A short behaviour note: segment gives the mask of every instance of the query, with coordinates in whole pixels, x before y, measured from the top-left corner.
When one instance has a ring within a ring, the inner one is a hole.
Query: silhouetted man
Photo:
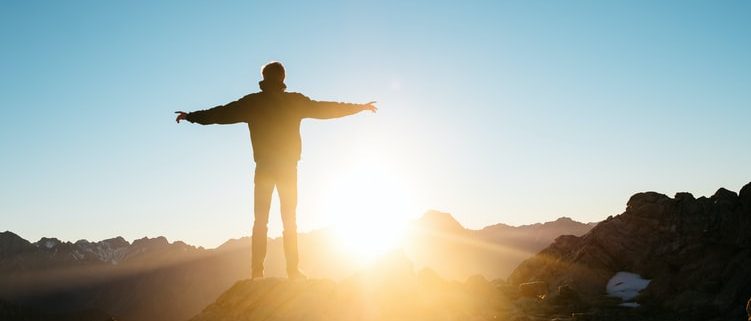
[[[375,102],[361,104],[315,101],[301,94],[285,92],[285,70],[280,62],[272,62],[265,65],[262,69],[263,80],[259,82],[261,92],[250,94],[236,101],[209,109],[187,113],[179,111],[176,121],[185,120],[203,125],[222,124],[247,123],[250,131],[254,159],[256,163],[254,183],[254,220],[252,236],[252,278],[263,278],[263,265],[266,253],[267,241],[267,227],[272,194],[275,186],[279,195],[283,229],[284,250],[287,263],[287,273],[290,278],[299,278],[303,277],[298,268],[297,232],[296,226],[297,186],[297,163],[300,159],[301,149],[300,122],[304,118],[330,119],[354,114],[364,110],[376,111]]]

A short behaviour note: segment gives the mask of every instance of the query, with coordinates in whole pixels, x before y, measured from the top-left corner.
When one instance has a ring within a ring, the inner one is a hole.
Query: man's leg
[[[287,270],[289,278],[295,278],[301,276],[298,267],[299,260],[298,255],[297,229],[296,222],[297,192],[297,165],[296,162],[281,165],[277,168],[279,181],[278,179],[277,189],[279,194],[281,215],[282,215],[284,248],[287,266]]]
[[[251,266],[252,274],[252,278],[263,277],[264,263],[267,247],[267,236],[269,213],[274,184],[273,174],[269,169],[267,164],[256,164],[254,183],[254,220],[252,236],[252,261]]]

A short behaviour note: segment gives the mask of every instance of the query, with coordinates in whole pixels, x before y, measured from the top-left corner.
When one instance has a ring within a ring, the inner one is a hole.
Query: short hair
[[[261,73],[264,80],[279,81],[283,82],[285,78],[285,69],[281,62],[273,61],[266,64],[262,67]]]

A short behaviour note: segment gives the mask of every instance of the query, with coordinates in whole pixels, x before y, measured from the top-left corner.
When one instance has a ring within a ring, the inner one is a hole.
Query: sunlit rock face
[[[290,280],[278,278],[240,281],[220,296],[218,300],[192,319],[192,321],[255,320],[339,320],[343,321],[370,320],[497,320],[506,312],[507,303],[497,287],[481,277],[473,277],[462,283],[444,280],[430,270],[414,271],[411,262],[399,255],[393,255],[382,260],[371,268],[339,282],[319,279],[301,280]]]
[[[721,188],[712,196],[696,198],[688,193],[678,193],[673,198],[654,192],[638,193],[631,197],[623,214],[609,218],[581,237],[563,236],[537,255],[523,262],[509,277],[509,283],[516,284],[533,281],[545,281],[552,291],[560,286],[568,286],[581,295],[591,305],[597,304],[605,294],[607,282],[619,271],[629,271],[651,280],[636,299],[637,303],[648,308],[663,308],[699,320],[710,320],[717,317],[739,319],[742,315],[744,302],[751,296],[751,184],[747,184],[737,193]]]

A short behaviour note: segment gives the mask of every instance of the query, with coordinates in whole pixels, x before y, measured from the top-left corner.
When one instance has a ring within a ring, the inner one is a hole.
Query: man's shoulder
[[[296,92],[284,92],[285,96],[293,99],[308,100],[310,99],[306,96],[300,93]]]
[[[251,93],[240,99],[264,99],[277,97],[281,97],[285,99],[307,100],[311,99],[306,96],[300,93],[296,92],[291,92],[273,93],[269,92],[259,91],[260,92]]]
[[[241,98],[241,100],[255,99],[261,97],[263,92],[256,92],[248,94]]]

